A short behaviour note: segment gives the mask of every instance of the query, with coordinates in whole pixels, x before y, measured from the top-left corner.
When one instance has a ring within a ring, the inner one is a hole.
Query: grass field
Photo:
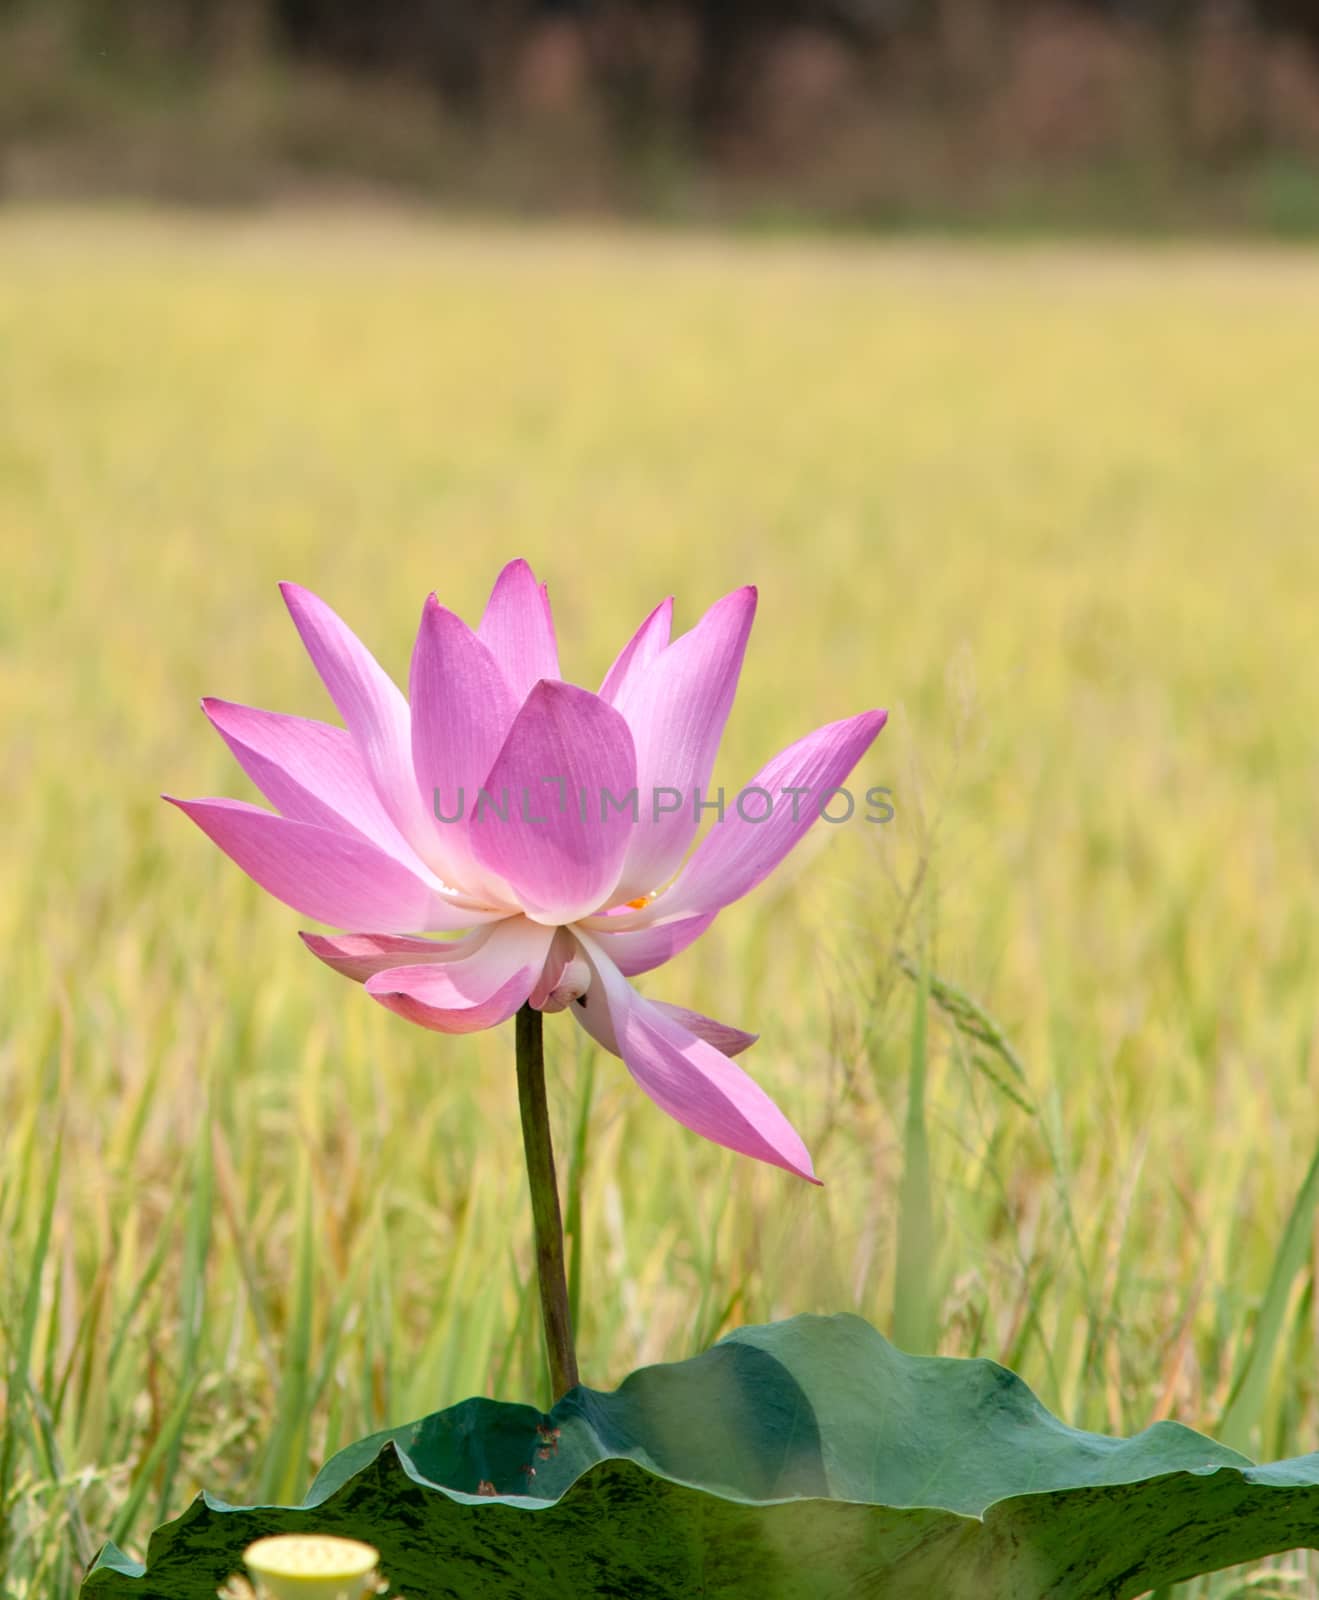
[[[1319,1448],[1313,1195],[1292,1215],[1318,1145],[1319,275],[1312,255],[841,245],[446,228],[383,218],[198,219],[31,213],[0,217],[0,745],[6,816],[0,835],[0,1361],[8,1378],[0,1455],[9,1596],[64,1600],[105,1534],[135,1547],[203,1483],[234,1499],[297,1495],[330,1449],[475,1392],[532,1400],[543,1390],[508,1030],[450,1040],[406,1026],[306,955],[298,916],[263,896],[157,794],[251,793],[196,707],[203,693],[319,716],[328,710],[274,584],[293,577],[330,599],[400,676],[428,589],[473,619],[500,564],[524,553],[552,587],[566,673],[593,686],[641,615],[670,591],[686,624],[727,588],[757,581],[762,607],[718,774],[731,787],[807,728],[878,703],[892,718],[858,776],[895,790],[894,823],[818,829],[783,871],[645,988],[761,1032],[747,1063],[804,1132],[824,1189],[722,1153],[671,1123],[563,1019],[548,1024],[552,1092],[580,1262],[583,1372],[603,1388],[640,1363],[692,1354],[732,1326],[808,1310],[857,1309],[909,1345],[1009,1362],[1071,1423],[1126,1432],[1171,1415],[1269,1458]],[[923,1052],[905,958],[935,971],[997,1019],[1004,1048],[979,1047],[934,1003]],[[929,1160],[931,1250],[911,1265],[926,1225],[915,1173]],[[1319,1595],[1299,1566],[1265,1592]]]

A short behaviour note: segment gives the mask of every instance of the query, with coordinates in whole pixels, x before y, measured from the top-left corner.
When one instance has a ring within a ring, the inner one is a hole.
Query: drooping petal
[[[468,1033],[495,1026],[511,1017],[527,999],[543,967],[555,930],[514,916],[463,941],[463,953],[445,962],[406,965],[384,970],[366,979],[366,991],[391,1011],[419,1025],[447,1033]]]
[[[593,980],[583,999],[569,1008],[589,1033],[620,1055],[632,1076],[656,1104],[689,1129],[718,1144],[782,1168],[817,1183],[804,1142],[767,1094],[717,1047],[638,994],[589,935],[578,935],[593,968]]]
[[[358,748],[368,774],[386,811],[410,845],[427,861],[437,861],[436,842],[437,829],[426,808],[413,771],[409,709],[405,697],[357,637],[328,605],[309,591],[289,582],[280,586],[291,616],[316,667]]]
[[[650,1005],[717,1049],[726,1057],[733,1057],[751,1046],[760,1037],[686,1008],[660,1001],[649,1001]],[[617,1056],[621,1054],[608,1007],[603,1003],[589,1003],[589,984],[572,1007],[573,1013],[584,1030],[608,1051]]]
[[[539,679],[558,679],[560,675],[554,627],[546,585],[539,585],[527,561],[519,559],[509,563],[498,576],[477,631],[481,640],[489,647],[516,702],[520,705]]]
[[[824,726],[776,755],[754,778],[743,793],[758,789],[768,792],[773,804],[767,807],[763,795],[751,796],[744,809],[753,818],[765,811],[763,820],[746,821],[734,805],[728,808],[722,821],[713,826],[675,883],[648,908],[654,918],[717,911],[749,892],[776,867],[815,821],[832,791],[842,784],[883,727],[888,713],[876,710]]]
[[[666,963],[703,934],[713,921],[716,912],[680,917],[658,925],[612,931],[609,925],[615,918],[603,916],[586,919],[582,923],[626,976],[637,976]]]
[[[202,701],[203,709],[250,779],[284,817],[329,828],[350,828],[413,867],[422,865],[383,807],[353,738],[345,729],[314,720],[261,710],[209,697]]]
[[[331,937],[301,931],[299,936],[310,951],[333,970],[357,982],[362,982],[379,972],[407,965],[449,961],[466,948],[467,940],[444,942],[414,937],[356,933]]]
[[[489,647],[432,594],[424,606],[411,665],[410,682],[412,756],[417,779],[442,836],[442,849],[455,881],[474,891],[500,898],[504,886],[487,882],[488,874],[474,862],[468,825],[478,792],[498,755],[519,707]]]
[[[642,803],[623,872],[622,887],[627,895],[651,892],[665,882],[678,867],[698,829],[697,789],[704,800],[718,747],[734,697],[756,604],[756,590],[750,585],[719,600],[689,632],[681,636],[621,685],[616,702],[632,730],[637,749],[637,778]]]
[[[507,913],[474,909],[445,895],[437,879],[412,870],[360,836],[289,819],[243,802],[218,798],[187,801],[164,796],[187,815],[260,886],[292,908],[319,921],[374,932],[459,931]]]
[[[545,923],[569,923],[601,906],[613,890],[633,826],[625,801],[635,788],[635,759],[631,736],[621,715],[588,690],[548,679],[538,683],[524,702],[483,787],[492,804],[476,804],[469,831],[476,861],[507,882],[527,915]]]
[[[606,675],[599,692],[602,698],[614,705],[626,687],[670,642],[673,601],[669,596],[654,608],[620,652]]]
[[[758,1041],[759,1035],[745,1031],[687,1008],[661,1001],[651,1001],[651,1005],[686,1029],[712,1045],[727,1057],[736,1056]]]

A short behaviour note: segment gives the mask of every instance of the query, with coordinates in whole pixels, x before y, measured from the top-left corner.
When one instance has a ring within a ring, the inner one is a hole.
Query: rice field
[[[804,1133],[824,1189],[724,1153],[670,1122],[562,1017],[545,1030],[587,1382],[610,1388],[636,1365],[695,1353],[731,1327],[808,1310],[858,1310],[907,1347],[1007,1362],[1069,1423],[1123,1433],[1172,1416],[1267,1459],[1319,1449],[1315,1197],[1305,1178],[1319,1148],[1319,625],[1319,270],[1304,252],[755,240],[430,223],[374,214],[208,217],[40,211],[0,214],[0,937],[0,1370],[0,1510],[8,1596],[67,1600],[104,1536],[136,1550],[204,1484],[234,1501],[300,1495],[326,1454],[355,1436],[478,1393],[538,1401],[544,1388],[509,1030],[450,1039],[409,1027],[307,956],[296,915],[259,892],[157,795],[253,794],[196,707],[203,693],[313,716],[332,714],[274,587],[291,577],[335,604],[401,680],[428,590],[474,621],[499,566],[524,554],[551,587],[566,674],[593,687],[643,614],[670,592],[684,626],[727,589],[757,582],[761,609],[716,776],[733,790],[771,753],[818,724],[879,704],[891,719],[857,777],[893,789],[893,822],[817,827],[782,871],[644,989],[760,1032],[746,1063]],[[1317,1572],[1298,1557],[1248,1592],[1319,1596]],[[1224,1600],[1250,1580],[1241,1573],[1184,1590]],[[911,972],[933,973],[925,1026]]]

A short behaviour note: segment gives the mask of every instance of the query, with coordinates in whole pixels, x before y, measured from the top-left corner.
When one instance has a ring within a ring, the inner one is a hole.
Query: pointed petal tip
[[[205,715],[212,724],[218,727],[221,719],[228,713],[238,710],[249,709],[223,698],[214,696],[203,696],[199,702],[200,707]]]
[[[823,1181],[816,1174],[811,1156],[802,1144],[798,1158],[785,1156],[778,1163],[783,1170],[815,1187],[824,1187]]]
[[[183,798],[162,791],[160,798],[200,825],[200,815],[205,815],[205,808],[216,805],[244,807],[247,803],[233,801],[225,797],[205,797]],[[272,815],[259,807],[251,806],[251,811],[260,811],[262,815]]]
[[[599,695],[583,686],[575,684],[561,678],[551,677],[543,677],[536,680],[531,687],[523,704],[524,708],[534,699],[551,702],[592,701],[600,699]]]
[[[422,625],[432,624],[444,621],[462,622],[455,612],[440,601],[437,592],[433,590],[424,599],[422,610]],[[466,623],[461,624],[466,630]]]
[[[534,571],[529,561],[523,557],[516,557],[507,562],[501,569],[497,576],[496,583],[514,574],[524,574],[530,578],[533,584],[537,582]]]
[[[340,940],[298,929],[298,937],[310,953],[332,969],[343,973],[345,969],[342,964],[336,964],[339,953]]]
[[[277,585],[286,607],[296,626],[300,626],[299,621],[300,616],[304,617],[307,611],[316,607],[319,599],[312,591],[294,581],[284,580]]]
[[[823,1181],[816,1176],[812,1160],[804,1145],[799,1145],[799,1153],[791,1155],[781,1153],[777,1161],[768,1162],[816,1187],[823,1187]]]
[[[747,611],[750,619],[754,619],[755,614],[758,604],[758,587],[754,584],[746,584],[728,593],[719,604],[735,604]]]
[[[849,727],[867,732],[871,741],[886,727],[889,714],[886,709],[874,708],[859,713],[852,717],[843,719],[840,723],[835,725],[840,728]]]
[[[300,627],[299,618],[305,618],[309,612],[314,616],[321,612],[328,612],[333,616],[332,608],[312,590],[306,586],[290,580],[281,580],[278,585],[279,590],[286,607],[296,626]]]

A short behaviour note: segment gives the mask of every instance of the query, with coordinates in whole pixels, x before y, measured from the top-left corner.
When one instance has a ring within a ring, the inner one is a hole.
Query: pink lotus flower
[[[561,680],[548,594],[520,559],[502,570],[476,632],[432,596],[426,601],[412,658],[409,702],[341,619],[310,591],[285,583],[283,598],[346,727],[207,699],[203,709],[275,812],[229,798],[172,801],[262,887],[304,915],[353,933],[302,936],[314,954],[401,1017],[442,1032],[463,1033],[496,1026],[526,1003],[543,1011],[568,1010],[596,1041],[620,1058],[644,1091],[679,1123],[717,1143],[816,1181],[805,1145],[774,1102],[731,1059],[756,1037],[676,1006],[644,999],[628,981],[677,955],[774,868],[817,817],[816,799],[842,783],[885,723],[879,710],[822,727],[773,758],[682,866],[696,833],[719,741],[732,703],[757,597],[751,586],[718,601],[690,631],[670,642],[671,599],[654,609],[619,655],[596,694]],[[464,937],[439,941],[411,935],[461,932]]]

